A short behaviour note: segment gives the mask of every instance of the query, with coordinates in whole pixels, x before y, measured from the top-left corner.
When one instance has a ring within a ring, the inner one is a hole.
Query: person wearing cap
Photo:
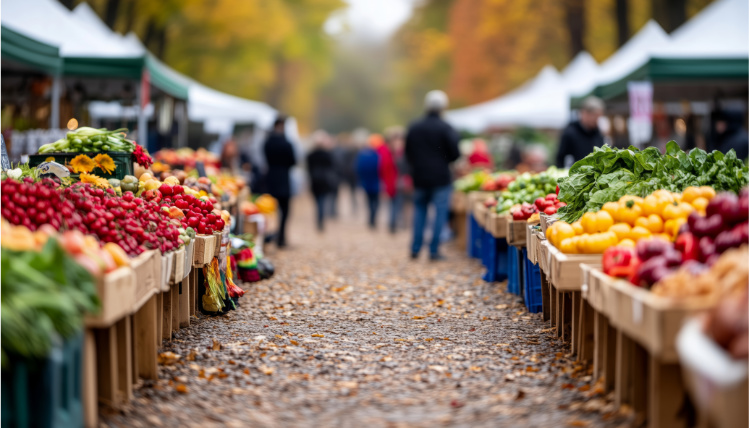
[[[450,164],[459,158],[460,154],[458,147],[459,139],[458,133],[440,117],[448,105],[448,97],[444,92],[437,90],[428,92],[425,98],[426,115],[412,123],[408,128],[405,145],[405,156],[410,168],[414,189],[414,208],[413,237],[411,249],[411,259],[417,259],[422,246],[424,229],[426,225],[428,207],[431,203],[436,207],[430,249],[430,260],[440,260],[444,258],[439,251],[441,233],[448,219],[449,202],[452,189],[452,181]]]
[[[600,147],[604,145],[604,139],[603,135],[598,127],[598,119],[603,115],[605,106],[602,100],[596,97],[591,96],[584,99],[579,115],[579,119],[570,123],[564,130],[561,137],[556,158],[556,166],[562,168],[569,168],[572,164],[593,152],[594,147]]]
[[[277,200],[280,216],[279,227],[276,238],[278,247],[283,249],[286,245],[286,226],[289,214],[291,191],[290,170],[296,163],[296,156],[292,145],[285,136],[284,129],[286,120],[285,116],[278,116],[274,123],[273,128],[264,145],[264,152],[268,166],[267,177],[266,175],[268,193]]]

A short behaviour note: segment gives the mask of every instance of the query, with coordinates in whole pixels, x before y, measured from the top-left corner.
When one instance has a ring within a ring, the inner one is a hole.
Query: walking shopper
[[[324,227],[324,218],[326,215],[326,208],[328,199],[332,197],[332,191],[337,179],[332,155],[329,146],[330,138],[326,132],[320,130],[315,132],[312,137],[313,149],[308,155],[306,161],[311,186],[311,190],[315,199],[317,211],[317,227],[318,231],[323,231]]]
[[[473,140],[473,149],[471,154],[468,159],[471,169],[493,169],[494,166],[491,154],[485,141],[477,138]]]
[[[326,203],[327,207],[326,211],[329,216],[334,219],[338,217],[338,196],[341,183],[345,180],[346,168],[346,149],[341,145],[339,141],[335,140],[330,136],[329,145],[333,163],[333,169],[335,173],[335,180],[329,196]]]
[[[386,169],[383,164],[381,169],[387,193],[390,198],[390,208],[389,229],[391,234],[395,234],[400,219],[407,185],[406,181],[411,178],[407,177],[408,169],[404,154],[403,128],[399,127],[392,127],[386,130],[386,144],[389,151],[389,155],[392,160],[392,165],[389,172],[383,171]],[[392,189],[388,189],[388,179],[392,179]]]
[[[432,240],[430,246],[430,260],[440,260],[444,258],[439,252],[439,248],[441,233],[447,221],[450,195],[452,190],[450,164],[460,157],[458,146],[459,137],[456,131],[440,117],[448,105],[448,97],[444,92],[437,90],[428,93],[425,99],[426,115],[410,125],[406,136],[405,155],[410,166],[414,187],[414,211],[413,240],[411,250],[411,259],[416,259],[421,249],[429,204],[434,204],[436,213],[433,225]]]
[[[285,116],[280,116],[274,121],[273,129],[266,141],[264,147],[264,152],[268,168],[267,177],[266,175],[268,193],[278,201],[278,205],[280,217],[279,227],[277,235],[277,246],[283,249],[286,245],[286,225],[289,214],[291,194],[290,169],[297,163],[293,147],[284,134]]]
[[[365,192],[367,198],[369,219],[368,222],[370,228],[375,230],[376,224],[376,216],[379,205],[380,179],[379,167],[380,162],[377,150],[384,142],[381,136],[377,134],[372,134],[369,139],[369,146],[359,151],[356,164],[356,168],[358,180]]]
[[[567,126],[561,135],[558,151],[556,157],[556,166],[562,168],[568,168],[575,162],[583,158],[593,152],[594,147],[601,147],[604,143],[604,137],[598,127],[598,120],[603,113],[605,107],[603,101],[597,97],[590,96],[584,100],[579,116],[579,120],[574,121]]]
[[[391,233],[395,233],[394,219],[396,204],[396,189],[398,173],[397,168],[391,146],[391,140],[387,138],[376,150],[379,156],[380,163],[379,168],[380,178],[386,194],[390,200],[390,211],[389,228]]]

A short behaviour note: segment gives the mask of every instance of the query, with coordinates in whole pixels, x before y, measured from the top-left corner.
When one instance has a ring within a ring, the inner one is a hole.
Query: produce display
[[[23,226],[12,226],[6,223],[2,227],[2,247],[0,256],[2,267],[0,274],[0,293],[2,297],[0,305],[0,321],[2,325],[2,367],[7,369],[10,355],[26,358],[43,358],[49,354],[54,338],[58,337],[67,338],[79,332],[86,313],[97,313],[99,303],[90,264],[86,262],[82,265],[79,255],[90,251],[85,242],[74,243],[75,238],[67,240],[67,248],[82,252],[75,255],[69,254],[56,238],[54,229],[45,226],[33,233]],[[32,245],[30,239],[36,241]]]
[[[495,173],[486,178],[480,186],[480,190],[490,192],[498,191],[502,191],[506,190],[509,184],[515,180],[515,176],[511,174],[507,173]]]
[[[623,245],[632,247],[640,240],[654,237],[669,241],[675,240],[681,228],[690,221],[697,221],[701,228],[703,223],[702,218],[708,207],[715,207],[718,203],[712,203],[716,191],[707,186],[686,188],[683,193],[673,193],[666,190],[657,190],[644,198],[630,195],[622,196],[617,202],[606,202],[598,212],[586,212],[578,221],[571,224],[561,220],[552,224],[547,231],[547,239],[563,253],[601,253],[607,248],[614,245]]]
[[[531,205],[539,198],[543,199],[552,194],[556,194],[557,186],[557,180],[567,174],[567,170],[560,170],[554,167],[550,167],[547,171],[537,174],[524,173],[516,177],[516,179],[508,184],[506,191],[500,192],[497,198],[496,211],[500,214],[508,214],[513,206],[520,206],[524,203]],[[525,211],[533,211],[529,206]]]
[[[465,193],[481,190],[481,187],[485,181],[487,181],[492,177],[489,173],[483,170],[478,170],[461,177],[455,181],[453,186],[457,191]]]
[[[749,170],[742,160],[737,159],[735,152],[731,151],[725,154],[716,151],[709,153],[699,149],[691,150],[688,154],[680,149],[674,141],[668,143],[665,155],[653,146],[642,151],[633,147],[621,150],[608,147],[598,148],[570,168],[569,176],[560,178],[559,183],[559,199],[568,205],[559,211],[558,215],[561,220],[571,223],[581,218],[584,213],[599,211],[605,203],[619,201],[622,196],[629,195],[644,197],[658,190],[666,190],[672,192],[679,192],[689,187],[709,186],[718,191],[732,191],[736,193],[749,182]]]
[[[727,351],[735,359],[747,359],[749,355],[749,281],[746,277],[748,268],[745,262],[749,256],[747,250],[737,256],[744,261],[737,260],[740,265],[734,266],[743,271],[744,277],[743,283],[737,285],[734,292],[724,295],[713,310],[709,312],[704,323],[704,331],[714,342]]]
[[[67,134],[66,138],[57,141],[53,143],[43,145],[39,149],[39,153],[68,152],[101,152],[108,151],[133,153],[137,145],[134,141],[125,138],[128,130],[124,128],[110,131],[104,128],[98,129],[87,127],[81,127]]]
[[[612,276],[625,278],[635,285],[651,289],[656,294],[676,297],[715,294],[717,287],[729,287],[749,279],[740,275],[737,282],[723,278],[716,282],[717,276],[727,272],[737,273],[736,267],[740,264],[746,265],[746,261],[726,251],[749,244],[749,209],[741,209],[749,206],[749,191],[743,190],[739,198],[730,193],[722,193],[712,198],[705,210],[706,218],[695,212],[689,214],[687,220],[681,227],[675,242],[659,239],[644,239],[632,247],[613,246],[605,251],[603,257],[604,272]],[[713,270],[712,277],[704,277],[700,280],[694,279]]]

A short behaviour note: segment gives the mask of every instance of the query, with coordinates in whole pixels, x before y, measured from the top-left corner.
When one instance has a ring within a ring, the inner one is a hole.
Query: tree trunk
[[[617,28],[618,46],[621,47],[629,38],[630,31],[629,28],[628,4],[628,0],[616,0],[616,16]]]
[[[154,52],[158,59],[164,60],[165,49],[166,43],[166,29],[167,28],[163,27],[157,30],[155,44],[156,42],[156,48]]]
[[[570,49],[571,57],[573,57],[585,49],[584,44],[585,27],[584,16],[584,0],[567,0],[565,3],[565,15],[567,27],[570,39]]]
[[[111,29],[113,30],[116,22],[119,10],[120,0],[108,0],[106,6],[104,20],[105,24]]]
[[[153,18],[150,18],[146,26],[145,33],[143,39],[143,45],[150,49],[151,44],[154,40],[156,36],[156,29]]]
[[[286,83],[286,68],[287,64],[286,60],[279,55],[275,59],[275,65],[276,73],[275,71],[276,80],[268,92],[265,98],[270,105],[280,110],[282,106],[283,99]]]
[[[654,0],[652,3],[652,13],[654,18],[663,28],[668,34],[677,28],[686,21],[686,0]]]
[[[126,6],[125,11],[124,30],[124,34],[131,32],[133,28],[136,16],[137,0],[129,0]]]

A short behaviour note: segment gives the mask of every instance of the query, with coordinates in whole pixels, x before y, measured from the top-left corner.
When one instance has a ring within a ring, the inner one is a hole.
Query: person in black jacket
[[[579,120],[574,121],[567,126],[561,135],[558,151],[556,157],[556,166],[562,168],[568,168],[575,162],[583,158],[593,152],[594,147],[601,147],[604,143],[603,135],[598,127],[598,120],[604,111],[604,105],[603,101],[596,97],[591,96],[586,98],[583,103],[579,116]]]
[[[280,115],[274,122],[273,130],[265,142],[264,149],[268,170],[266,178],[268,193],[278,201],[278,206],[280,213],[280,222],[277,237],[277,244],[280,249],[286,247],[286,224],[288,219],[289,213],[291,193],[290,174],[290,170],[296,163],[295,153],[293,147],[286,137],[284,131],[286,117]]]
[[[746,160],[749,155],[749,136],[743,126],[744,119],[744,115],[742,111],[733,109],[725,109],[717,113],[715,125],[716,136],[715,137],[715,143],[712,148],[726,154],[729,150],[734,149],[738,159]]]
[[[458,148],[459,136],[455,130],[441,118],[441,113],[448,107],[448,97],[443,91],[431,91],[426,95],[425,102],[427,112],[425,116],[411,124],[406,135],[405,156],[409,164],[414,187],[414,218],[411,254],[412,260],[417,258],[423,242],[423,235],[429,204],[434,204],[436,213],[433,225],[432,240],[430,246],[430,260],[440,260],[444,258],[439,252],[439,248],[441,233],[447,221],[452,184],[451,172],[449,167],[460,155]]]
[[[317,227],[319,231],[323,231],[324,227],[325,208],[327,204],[327,200],[332,197],[332,193],[337,181],[337,174],[334,166],[333,157],[329,147],[330,137],[323,131],[316,131],[312,137],[314,148],[308,155],[306,160],[307,164],[307,168],[310,180],[311,190],[315,198],[317,210]]]

